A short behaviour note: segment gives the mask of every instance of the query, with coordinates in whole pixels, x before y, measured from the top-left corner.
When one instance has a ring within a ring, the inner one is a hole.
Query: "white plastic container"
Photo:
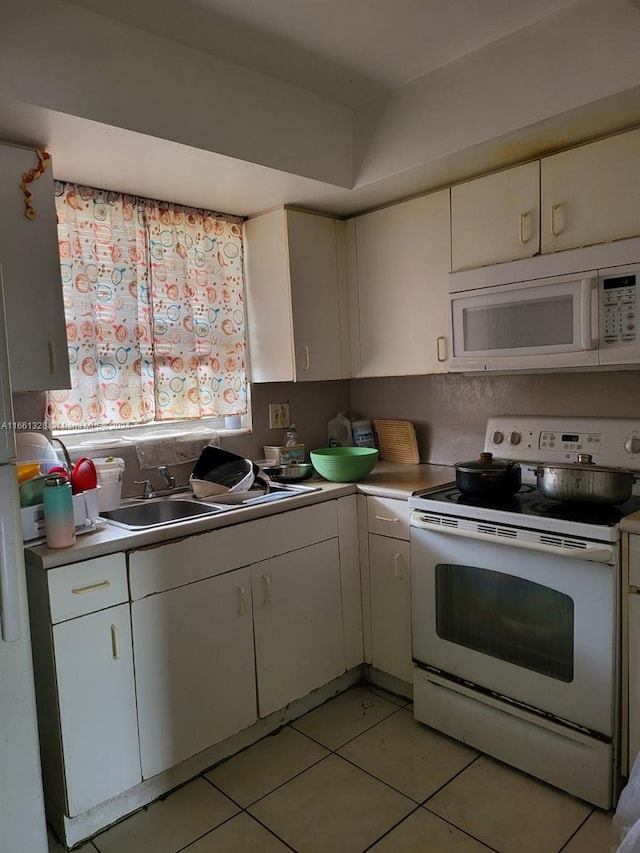
[[[361,419],[352,421],[352,432],[354,445],[358,447],[364,447],[375,448],[376,446],[374,433],[371,420],[369,419]]]
[[[117,509],[120,505],[122,493],[123,472],[125,468],[125,464],[122,458],[108,456],[110,457],[94,458],[93,461],[96,469],[98,485],[100,486],[98,497],[99,511],[106,511]]]
[[[354,446],[351,422],[344,412],[340,412],[328,422],[327,431],[328,447]]]

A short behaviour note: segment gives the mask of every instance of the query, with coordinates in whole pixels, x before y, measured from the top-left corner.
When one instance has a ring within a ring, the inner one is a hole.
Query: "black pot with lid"
[[[521,468],[517,462],[495,459],[491,452],[483,452],[477,460],[455,464],[456,474],[456,486],[461,493],[470,497],[483,498],[504,498],[513,496],[521,487]]]

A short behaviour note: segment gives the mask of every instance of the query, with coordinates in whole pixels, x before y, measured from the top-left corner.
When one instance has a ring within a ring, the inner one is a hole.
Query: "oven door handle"
[[[607,546],[578,548],[571,548],[507,537],[498,536],[477,531],[444,526],[426,521],[413,515],[410,523],[412,527],[429,530],[446,535],[453,535],[494,544],[509,545],[516,548],[550,554],[560,557],[577,559],[606,564],[613,564],[613,549]]]

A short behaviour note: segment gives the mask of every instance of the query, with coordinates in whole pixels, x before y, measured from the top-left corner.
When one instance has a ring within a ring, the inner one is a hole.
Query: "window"
[[[241,415],[247,412],[247,390],[242,221],[238,217],[56,181],[56,199],[60,253],[72,388],[49,393],[48,416],[52,430],[103,428],[169,421]]]

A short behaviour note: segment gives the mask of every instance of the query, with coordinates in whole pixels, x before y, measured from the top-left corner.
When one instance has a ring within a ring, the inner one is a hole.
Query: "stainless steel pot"
[[[576,463],[561,463],[541,465],[531,469],[536,475],[538,490],[546,497],[560,501],[599,504],[622,504],[631,497],[633,484],[637,477],[630,471],[624,469],[603,467],[595,465],[590,454],[578,454]]]

